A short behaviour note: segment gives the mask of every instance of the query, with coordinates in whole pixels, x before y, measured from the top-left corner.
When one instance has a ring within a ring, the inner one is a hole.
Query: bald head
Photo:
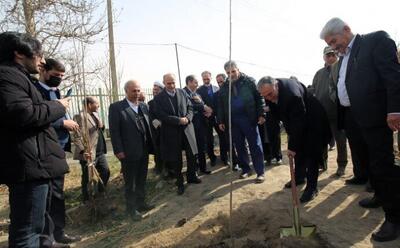
[[[141,91],[140,84],[137,80],[130,80],[126,82],[124,88],[126,94],[126,98],[131,102],[136,103],[138,103]]]
[[[175,90],[175,85],[176,79],[174,74],[172,73],[168,73],[163,76],[163,84],[165,85],[165,89],[170,92],[174,92]]]

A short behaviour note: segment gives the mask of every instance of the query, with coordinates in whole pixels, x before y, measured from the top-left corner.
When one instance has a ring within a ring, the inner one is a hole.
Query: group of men
[[[82,167],[82,188],[83,202],[90,198],[88,187],[88,165],[92,163],[99,173],[101,181],[96,191],[103,192],[110,175],[107,162],[104,155],[107,151],[103,133],[104,127],[97,113],[99,106],[98,101],[93,97],[86,97],[83,101],[82,111],[71,119],[67,111],[70,98],[61,96],[58,88],[65,74],[65,67],[60,61],[50,58],[44,59],[41,44],[38,40],[28,35],[14,32],[5,32],[0,34],[0,98],[1,106],[0,111],[3,121],[0,127],[3,139],[1,143],[0,163],[2,170],[0,178],[0,183],[8,184],[9,192],[10,214],[9,247],[44,247],[61,248],[70,247],[69,244],[80,240],[80,237],[75,237],[68,235],[64,232],[66,215],[64,189],[64,176],[69,170],[66,160],[65,151],[71,152],[71,141],[75,142],[74,159],[79,160]],[[39,78],[34,77],[37,73]]]
[[[346,137],[349,143],[352,159],[354,177],[347,184],[370,184],[369,190],[374,192],[373,197],[360,201],[360,206],[368,208],[382,206],[385,213],[385,221],[371,238],[380,242],[393,240],[400,236],[400,167],[394,164],[393,145],[393,131],[400,130],[400,68],[395,44],[383,30],[365,35],[353,34],[348,24],[337,18],[331,18],[322,29],[320,36],[328,45],[323,52],[325,66],[316,73],[310,90],[295,78],[262,77],[257,84],[254,79],[241,72],[235,61],[227,61],[224,66],[226,74],[217,74],[218,87],[211,85],[211,72],[202,72],[203,85],[199,89],[196,76],[188,75],[185,89],[176,88],[176,77],[170,73],[163,75],[163,83],[154,83],[154,98],[147,106],[141,98],[141,88],[138,81],[130,80],[124,85],[126,98],[109,106],[109,125],[114,154],[120,161],[125,184],[126,211],[135,220],[143,219],[142,213],[155,207],[145,203],[145,187],[150,153],[155,154],[156,171],[175,178],[179,195],[185,192],[182,153],[185,150],[187,183],[202,183],[198,173],[211,174],[206,165],[206,153],[213,167],[216,163],[214,148],[214,131],[218,134],[221,161],[227,165],[230,150],[234,161],[231,167],[240,166],[240,179],[251,177],[250,157],[256,174],[255,183],[262,183],[265,179],[264,162],[281,159],[281,152],[264,144],[277,144],[277,125],[282,122],[288,135],[287,156],[295,161],[295,184],[308,183],[299,201],[308,202],[317,196],[318,169],[326,168],[327,148],[334,138],[337,145],[337,176],[342,176],[347,162]],[[105,157],[106,147],[102,132],[104,126],[96,113],[99,105],[94,97],[86,97],[83,102],[84,110],[72,119],[68,116],[69,97],[61,97],[58,88],[66,69],[60,62],[50,59],[44,60],[40,42],[26,34],[6,32],[0,34],[0,130],[3,138],[0,144],[1,183],[7,184],[9,190],[10,214],[9,247],[68,247],[67,243],[79,240],[64,233],[65,219],[64,176],[68,171],[64,150],[70,150],[71,132],[76,146],[74,158],[80,161],[82,168],[82,193],[85,200],[89,199],[88,180],[88,166],[95,166],[99,172],[102,183],[97,190],[103,191],[110,175]],[[31,74],[39,74],[38,80]],[[271,128],[276,134],[270,135]]]

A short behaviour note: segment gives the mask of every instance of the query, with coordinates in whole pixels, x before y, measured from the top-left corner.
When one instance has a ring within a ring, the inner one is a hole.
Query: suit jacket
[[[98,142],[100,132],[103,132],[104,127],[101,129],[97,127],[95,117],[98,123],[102,123],[97,113],[93,113],[94,118],[88,113],[81,112],[80,114],[74,116],[73,120],[78,123],[81,129],[85,128],[85,123],[84,118],[86,115],[87,121],[87,129],[89,133],[89,141],[91,146],[92,160],[94,160],[96,155],[96,150]],[[82,140],[82,131],[73,133],[73,139],[75,146],[74,154],[73,155],[73,159],[78,160],[84,160],[83,153],[85,149]],[[105,143],[103,148],[106,148]],[[106,154],[106,149],[105,152]]]
[[[203,113],[204,111],[204,107],[205,103],[203,101],[199,102],[194,101],[193,98],[195,96],[199,96],[202,100],[202,97],[196,92],[191,92],[186,86],[184,89],[193,107],[193,118],[192,120],[195,130],[196,128],[195,132],[197,132],[197,129],[202,127],[205,123],[205,118],[206,118]]]
[[[288,143],[288,149],[297,152],[301,151],[310,154],[321,155],[323,149],[329,142],[331,138],[331,132],[327,115],[321,103],[312,95],[307,93],[305,86],[296,80],[292,79],[277,79],[279,91],[278,100],[279,117],[284,125],[289,138]]]
[[[207,118],[210,119],[215,120],[216,116],[216,110],[218,106],[218,95],[219,87],[212,85],[211,85],[213,93],[213,98],[211,98],[208,94],[208,90],[207,86],[203,85],[199,87],[196,92],[200,95],[204,102],[204,104],[212,108],[213,110],[213,114],[209,117]]]
[[[364,35],[357,35],[354,42],[351,50],[346,72],[346,78],[345,83],[348,95],[350,100],[352,113],[355,119],[361,127],[373,127],[386,125],[386,118],[388,113],[400,113],[400,65],[397,58],[397,49],[394,41],[393,41],[384,30]],[[343,108],[340,108],[339,115],[343,115]]]
[[[148,108],[146,104],[141,102],[139,103],[139,107],[143,114],[151,137],[147,137],[150,142],[144,144],[143,133],[140,127],[139,119],[136,116],[134,110],[130,106],[127,100],[125,99],[111,104],[109,108],[109,125],[111,138],[114,154],[124,152],[126,161],[134,161],[139,160],[148,155],[149,152],[152,152],[152,146],[147,148],[148,145],[152,144],[152,132]]]
[[[165,89],[154,98],[155,115],[157,119],[161,120],[162,124],[161,127],[161,141],[160,139],[161,147],[161,156],[164,161],[178,161],[181,155],[180,155],[183,148],[180,144],[180,140],[183,134],[185,135],[187,139],[193,154],[197,154],[197,148],[194,129],[192,121],[193,119],[193,107],[184,90],[182,89],[176,89],[177,104],[178,108],[175,110],[167,92]],[[184,117],[189,119],[189,124],[185,126],[179,125],[179,118]]]

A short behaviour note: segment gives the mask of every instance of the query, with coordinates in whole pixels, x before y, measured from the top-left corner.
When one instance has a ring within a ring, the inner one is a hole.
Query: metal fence
[[[71,94],[71,100],[69,110],[69,115],[72,117],[77,114],[81,111],[83,106],[82,103],[85,96],[92,96],[97,98],[99,102],[99,115],[104,124],[107,130],[109,128],[108,119],[108,113],[109,107],[112,102],[112,96],[111,92],[105,90],[100,88],[96,89],[86,90],[86,94]],[[143,88],[141,89],[145,96],[145,102],[147,102],[153,98],[152,88]],[[121,100],[125,97],[125,93],[121,90],[118,95],[119,100]],[[63,95],[67,92],[61,92],[61,95]]]

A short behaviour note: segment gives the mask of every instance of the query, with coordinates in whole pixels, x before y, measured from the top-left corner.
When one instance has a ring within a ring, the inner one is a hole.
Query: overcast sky
[[[285,77],[296,76],[306,85],[310,84],[316,71],[323,66],[322,51],[325,45],[324,41],[319,39],[319,34],[324,24],[332,17],[339,17],[349,24],[354,33],[366,33],[379,30],[386,30],[397,44],[400,40],[400,0],[356,1],[347,0],[325,1],[310,0],[306,1],[286,0],[273,1],[265,0],[232,0],[233,7],[232,26],[232,59],[237,60],[240,70],[258,80],[261,76]],[[113,0],[113,6],[119,14],[114,29],[117,68],[123,71],[121,85],[130,79],[137,79],[142,83],[142,87],[151,87],[153,82],[162,79],[162,75],[168,72],[178,73],[174,45],[169,45],[177,42],[183,86],[185,77],[190,74],[195,74],[200,80],[200,73],[205,70],[212,71],[214,84],[216,74],[223,72],[223,64],[229,59],[229,0]],[[88,49],[93,53],[103,53],[108,48],[105,42],[100,42]]]

